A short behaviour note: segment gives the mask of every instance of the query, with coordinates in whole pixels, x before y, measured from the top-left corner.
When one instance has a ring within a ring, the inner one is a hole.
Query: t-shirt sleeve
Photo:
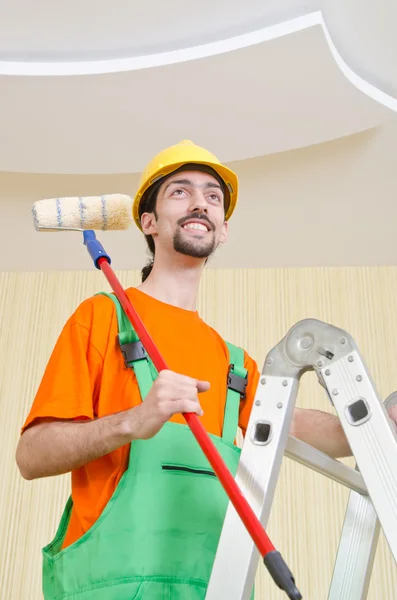
[[[43,417],[69,420],[78,419],[92,419],[94,416],[93,401],[99,390],[102,370],[103,359],[96,347],[92,345],[90,338],[90,310],[87,311],[87,304],[83,303],[65,325],[54,347],[29,413],[22,428],[22,432],[37,419]]]
[[[243,435],[245,435],[247,427],[257,388],[260,374],[256,362],[244,351],[244,366],[248,372],[248,382],[246,390],[246,395],[245,399],[241,401],[240,406],[239,427],[241,428]]]

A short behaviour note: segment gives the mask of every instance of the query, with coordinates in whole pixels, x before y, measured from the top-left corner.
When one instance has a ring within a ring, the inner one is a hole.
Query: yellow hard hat
[[[238,190],[238,179],[235,173],[220,163],[216,156],[205,149],[196,145],[192,142],[188,140],[184,140],[179,143],[163,150],[151,160],[144,170],[140,178],[139,187],[134,200],[133,207],[133,217],[137,226],[141,229],[139,210],[142,201],[147,190],[160,179],[170,174],[186,164],[191,164],[204,165],[213,169],[225,184],[225,220],[228,220],[232,214],[236,205]]]

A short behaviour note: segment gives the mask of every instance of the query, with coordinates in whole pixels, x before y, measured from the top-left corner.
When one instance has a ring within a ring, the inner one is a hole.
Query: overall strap
[[[227,381],[227,392],[222,435],[222,439],[227,442],[233,444],[236,437],[238,426],[240,404],[240,400],[245,398],[245,392],[248,381],[248,373],[244,366],[244,350],[230,343],[226,342],[229,352],[229,357],[230,363]]]
[[[110,298],[115,304],[118,324],[118,338],[126,366],[134,370],[140,391],[141,399],[144,400],[158,374],[151,360],[147,354],[132,325],[125,313],[117,297],[112,294],[101,292],[100,295],[104,295]]]

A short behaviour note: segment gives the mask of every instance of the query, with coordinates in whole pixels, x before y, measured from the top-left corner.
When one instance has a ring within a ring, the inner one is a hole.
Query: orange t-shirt
[[[84,301],[67,322],[54,348],[32,406],[22,430],[26,429],[36,418],[49,417],[61,419],[93,419],[129,409],[141,402],[134,372],[126,367],[117,339],[118,328],[115,306],[109,298],[99,295]],[[210,382],[211,388],[199,396],[204,415],[200,418],[207,432],[221,436],[226,393],[226,376],[229,364],[227,346],[219,335],[201,319],[197,312],[184,310],[157,300],[135,288],[129,288],[127,294],[163,357],[169,369],[188,376]],[[70,522],[64,543],[64,547],[74,542],[92,526],[107,504],[128,464],[129,445],[126,445],[72,472],[72,489],[73,507]],[[259,375],[256,363],[245,352],[245,366],[249,371],[246,398],[241,404],[239,424],[244,433],[247,426]],[[172,422],[186,423],[182,415],[174,415]]]

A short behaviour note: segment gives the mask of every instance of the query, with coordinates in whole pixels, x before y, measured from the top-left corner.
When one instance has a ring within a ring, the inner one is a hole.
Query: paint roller
[[[165,362],[110,266],[111,260],[102,245],[97,239],[94,230],[126,230],[132,222],[132,197],[120,194],[112,194],[101,196],[54,198],[35,202],[32,211],[35,228],[39,231],[78,231],[83,233],[83,240],[96,268],[102,270],[158,372],[168,368]],[[218,451],[195,413],[184,413],[183,416],[208,460],[260,553],[269,572],[278,587],[284,591],[291,600],[301,600],[302,596],[296,587],[294,577],[278,551],[276,551],[257,517],[244,497]]]
[[[132,222],[132,199],[129,195],[117,194],[111,194],[98,197],[71,197],[41,200],[34,203],[32,210],[35,228],[40,231],[59,230],[126,230]]]

